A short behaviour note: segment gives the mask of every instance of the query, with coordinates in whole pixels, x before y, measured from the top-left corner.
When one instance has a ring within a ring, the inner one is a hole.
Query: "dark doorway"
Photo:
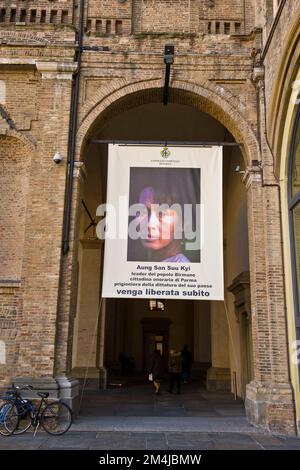
[[[146,371],[150,369],[152,361],[153,354],[155,350],[159,350],[166,364],[167,362],[169,346],[169,328],[172,321],[167,318],[154,318],[145,318],[142,320],[143,334],[143,370]]]

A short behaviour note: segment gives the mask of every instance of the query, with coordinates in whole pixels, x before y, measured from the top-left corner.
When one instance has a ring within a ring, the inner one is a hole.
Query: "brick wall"
[[[0,23],[16,23],[37,24],[50,23],[57,24],[61,23],[66,24],[72,23],[73,19],[73,8],[74,0],[62,0],[58,1],[40,0],[39,1],[35,0],[17,0],[13,1],[9,0],[0,0]]]
[[[173,1],[167,0],[142,0],[140,9],[141,21],[141,30],[144,32],[190,32],[190,0],[177,0]]]
[[[18,322],[22,313],[21,292],[20,283],[7,282],[5,283],[0,281],[0,346],[2,353],[0,354],[1,358],[0,363],[0,388],[6,386],[10,381],[15,372],[18,353],[18,345],[16,338],[19,327]]]
[[[242,34],[251,31],[254,19],[254,10],[252,0],[236,0],[229,2],[224,2],[220,0],[207,1],[191,0],[128,0],[121,4],[118,0],[89,0],[86,11],[87,18],[86,23],[87,31],[99,34],[118,34],[129,35],[131,31],[138,34],[147,32],[154,33],[170,32],[216,34]]]
[[[24,255],[24,247],[25,225],[29,184],[30,154],[27,148],[19,139],[2,135],[0,139],[0,198],[1,202],[0,211],[0,335],[1,358],[0,363],[0,387],[5,386],[12,376],[15,370],[18,352],[18,343],[16,339],[22,314],[22,297],[21,280]]]
[[[61,243],[65,185],[69,119],[70,117],[71,79],[58,72],[48,73],[43,70],[38,82],[39,121],[38,126],[34,131],[37,138],[37,148],[31,165],[30,182],[30,191],[28,197],[28,208],[26,222],[24,257],[24,265],[22,282],[23,290],[23,313],[17,339],[20,345],[20,352],[18,358],[18,374],[36,377],[53,375],[58,295],[61,259]],[[58,149],[65,160],[59,165],[53,164],[53,155]]]
[[[86,13],[86,31],[93,32],[99,35],[127,35],[131,34],[132,16],[132,0],[126,0],[123,4],[117,0],[90,0],[87,2]]]
[[[251,31],[254,18],[253,0],[233,0],[229,2],[217,0],[126,0],[122,3],[118,0],[86,0],[85,5],[85,27],[88,32],[106,35],[110,34],[125,35],[130,35],[133,29],[134,33],[147,32],[200,32],[210,34],[239,34]],[[47,0],[35,1],[16,0],[12,2],[8,0],[0,0],[0,23],[29,24],[70,24],[74,22],[78,25],[79,9],[79,0],[71,0],[51,1]]]
[[[76,208],[80,204],[78,181],[74,186],[70,252],[62,258],[61,250],[64,201],[66,182],[71,92],[72,82],[67,67],[74,63],[75,34],[70,26],[57,27],[54,15],[42,16],[42,9],[61,11],[73,8],[78,20],[78,0],[74,3],[70,1],[10,2],[0,1],[0,8],[7,9],[0,25],[0,77],[5,88],[5,105],[13,127],[33,142],[36,149],[31,158],[29,189],[26,199],[26,164],[21,148],[6,138],[0,139],[4,181],[4,200],[10,203],[10,211],[18,210],[22,221],[26,205],[24,247],[13,241],[5,223],[8,217],[3,218],[1,228],[11,249],[8,255],[3,242],[1,254],[9,257],[2,266],[4,277],[22,275],[21,284],[0,286],[0,316],[1,334],[7,346],[7,365],[0,370],[0,378],[8,378],[18,374],[33,377],[63,375],[70,370],[73,320],[76,300],[75,283],[78,222]],[[160,102],[164,76],[163,49],[166,42],[173,41],[176,52],[175,62],[172,68],[170,101],[200,108],[223,123],[239,142],[244,142],[245,165],[250,165],[253,158],[261,159],[273,172],[270,156],[263,141],[260,150],[257,140],[258,119],[256,90],[251,80],[253,70],[251,52],[260,42],[259,32],[245,37],[254,28],[254,0],[225,2],[220,0],[175,0],[89,1],[87,5],[85,45],[109,48],[106,52],[90,50],[83,53],[78,127],[77,160],[83,159],[84,147],[80,146],[88,135],[95,135],[112,115],[146,102]],[[264,188],[254,174],[254,185],[248,198],[251,265],[251,290],[254,307],[253,346],[255,357],[255,377],[258,381],[285,385],[289,397],[287,366],[283,272],[281,261],[281,231],[277,189]],[[269,419],[292,422],[290,402],[287,419],[279,396]],[[268,58],[267,85],[267,100],[270,95],[276,73],[276,61]],[[25,9],[36,8],[35,21],[19,22],[22,4]],[[56,166],[51,159],[57,149],[62,153],[65,162]],[[280,34],[276,39],[275,60],[283,53]],[[264,135],[264,122],[262,114],[260,135]],[[291,14],[287,13],[285,21],[292,21]],[[23,190],[17,192],[20,179]],[[61,23],[61,16],[57,13],[56,20]],[[16,5],[16,13],[10,12]],[[18,226],[20,240],[22,230]]]
[[[28,191],[29,175],[30,156],[24,144],[16,139],[0,136],[1,157],[0,176],[0,198],[1,202],[0,233],[1,244],[0,245],[0,282],[4,280],[20,280],[21,276],[24,244],[24,238],[27,196]]]
[[[37,96],[37,75],[31,70],[19,71],[15,68],[14,73],[8,70],[2,71],[1,75],[1,79],[5,84],[5,101],[8,103],[9,113],[13,118],[14,125],[20,130],[27,131],[31,129],[32,122],[37,120],[38,107]],[[22,102],[22,106],[20,108],[20,102]],[[22,87],[20,87],[20,83],[22,83]]]

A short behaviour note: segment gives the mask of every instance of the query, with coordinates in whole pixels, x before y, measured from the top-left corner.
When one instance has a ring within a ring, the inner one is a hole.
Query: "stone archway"
[[[251,302],[254,380],[247,386],[246,399],[246,408],[249,421],[270,429],[279,429],[292,434],[295,428],[294,409],[290,379],[285,366],[288,360],[285,336],[278,333],[281,324],[285,322],[285,307],[282,257],[273,258],[274,252],[281,253],[280,241],[276,234],[280,229],[280,211],[278,186],[263,181],[262,165],[264,161],[269,162],[269,149],[259,146],[252,123],[247,117],[247,110],[227,91],[218,85],[208,84],[194,84],[186,82],[174,81],[171,89],[170,100],[179,100],[191,106],[200,108],[221,122],[243,146],[242,151],[246,168],[244,179],[247,191]],[[103,88],[80,113],[81,121],[77,135],[77,169],[82,166],[81,161],[86,147],[95,127],[106,121],[110,117],[136,105],[141,100],[151,100],[156,102],[160,99],[162,87],[161,79],[124,85],[120,82]],[[71,361],[71,339],[74,316],[74,289],[66,290],[66,285],[75,285],[76,278],[75,270],[78,242],[76,235],[78,224],[78,212],[80,196],[80,186],[76,180],[73,198],[71,237],[73,241],[68,256],[64,259],[61,304],[63,319],[69,318],[69,328],[60,329],[58,325],[56,364],[55,370],[57,375],[70,371]],[[270,406],[270,392],[275,393],[275,398]],[[270,269],[277,273],[276,279],[270,275]],[[283,403],[286,411],[282,414]],[[263,333],[268,329],[268,337]],[[281,359],[277,356],[280,349]],[[275,299],[270,304],[269,298]]]
[[[58,316],[62,318],[62,322],[58,321],[57,338],[57,350],[61,353],[56,355],[56,364],[55,369],[59,375],[71,369],[71,342],[68,337],[73,329],[60,328],[60,324],[67,322],[72,326],[75,313],[74,309],[76,302],[73,289],[69,292],[67,285],[76,285],[76,253],[78,246],[77,234],[78,228],[78,212],[80,204],[80,180],[84,174],[81,170],[84,151],[95,126],[99,127],[111,117],[141,103],[154,102],[160,102],[163,85],[161,79],[153,79],[124,85],[124,80],[116,80],[110,85],[104,86],[79,112],[80,123],[77,133],[76,158],[73,185],[74,183],[70,239],[71,240],[69,254],[63,259],[61,283],[61,298]],[[236,140],[242,144],[241,150],[245,161],[245,165],[251,164],[251,160],[260,160],[259,147],[254,131],[245,116],[246,110],[231,93],[220,86],[208,82],[197,84],[181,81],[172,81],[170,92],[170,101],[183,103],[201,110],[212,116],[224,125],[232,134]]]
[[[83,149],[85,144],[89,145],[88,138],[95,138],[95,128],[102,129],[110,121],[122,114],[131,110],[136,109],[140,106],[152,103],[159,105],[161,102],[161,88],[152,88],[153,82],[145,90],[136,91],[132,93],[132,88],[130,93],[119,98],[108,106],[92,124],[83,142]],[[181,88],[171,88],[170,93],[170,104],[178,103],[187,107],[203,111],[206,116],[222,116],[223,123],[228,122],[228,118],[225,112],[221,110],[219,104],[211,104],[207,97],[200,97],[191,92],[188,87],[186,91],[181,83]],[[221,360],[221,353],[217,355],[216,348],[214,350],[214,356],[219,365],[218,374],[220,371],[226,378],[226,390],[230,389],[230,370],[226,364],[226,360]],[[208,84],[208,89],[214,91],[210,91],[216,102],[220,99],[216,97],[216,89]],[[81,114],[86,113],[86,119],[89,119],[89,113],[85,108]],[[225,92],[227,100],[230,100],[232,94]],[[99,95],[93,99],[96,102],[101,101]],[[98,105],[94,105],[91,111],[93,114]],[[237,131],[232,124],[231,128],[237,136]],[[232,111],[232,116],[236,116],[237,113]],[[244,140],[241,135],[240,141]],[[224,318],[225,314],[221,308]],[[224,130],[221,139],[223,140]],[[228,105],[228,109],[233,108]],[[108,101],[111,102],[111,96]],[[213,112],[209,113],[212,108]],[[215,330],[218,331],[217,325]]]
[[[242,151],[246,165],[251,164],[252,160],[259,160],[259,147],[253,127],[247,119],[245,107],[229,92],[221,86],[206,82],[199,84],[173,80],[170,91],[170,101],[185,104],[200,109],[219,121],[234,137],[236,141],[242,144]],[[104,87],[94,96],[93,100],[86,104],[81,113],[81,120],[77,134],[77,147],[76,160],[82,160],[83,151],[95,125],[100,126],[102,122],[116,114],[142,103],[161,101],[162,85],[161,80],[150,80],[145,82],[138,82],[124,86],[123,82],[117,81],[111,86]]]

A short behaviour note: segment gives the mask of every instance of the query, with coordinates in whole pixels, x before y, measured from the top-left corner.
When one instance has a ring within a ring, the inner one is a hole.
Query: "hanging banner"
[[[109,298],[131,298],[211,300],[224,300],[223,272],[222,147],[204,147],[206,148],[109,145],[107,204],[99,206],[96,214],[103,217],[97,226],[97,236],[105,240],[105,246],[102,296]]]

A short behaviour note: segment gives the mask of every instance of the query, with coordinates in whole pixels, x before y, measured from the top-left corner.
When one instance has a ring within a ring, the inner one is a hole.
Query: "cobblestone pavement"
[[[0,437],[0,450],[31,450],[35,449],[44,450],[161,450],[280,450],[300,450],[300,437],[291,437],[277,436],[266,434],[260,434],[219,433],[171,432],[78,432],[70,431],[65,435],[57,437],[50,436],[43,432],[39,432],[34,438],[31,432],[20,436]]]

